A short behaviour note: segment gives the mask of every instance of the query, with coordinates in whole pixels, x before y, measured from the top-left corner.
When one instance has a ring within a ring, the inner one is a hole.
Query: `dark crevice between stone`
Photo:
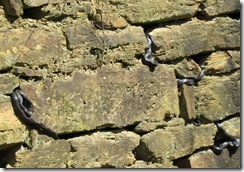
[[[141,60],[142,64],[148,67],[150,72],[154,72],[156,67],[155,66],[151,66],[145,63],[144,62],[143,60],[144,56],[143,58],[144,54],[136,54],[135,57],[136,59]],[[155,59],[158,60],[158,58]]]
[[[228,18],[229,16],[230,18],[239,20],[240,18],[240,11],[239,11],[235,13],[228,14]]]
[[[103,164],[102,163],[101,168],[115,168],[117,167],[110,164]]]
[[[71,149],[70,150],[71,153],[77,152],[77,149],[70,144]]]
[[[204,11],[199,11],[196,16],[198,19],[208,21],[212,20],[217,17],[229,17],[233,19],[238,20],[240,19],[240,14],[239,10],[238,12],[225,13],[212,16],[210,16]]]
[[[181,62],[185,57],[178,57],[180,58],[173,59],[169,61],[164,62],[164,64],[173,65],[175,65]],[[159,62],[160,62],[160,61],[159,60]]]
[[[225,51],[229,51],[233,50],[236,51],[240,51],[240,47],[239,46],[237,47],[219,47],[218,45],[214,47],[215,49],[216,50],[212,52]]]
[[[58,134],[59,139],[63,139],[66,140],[74,138],[79,137],[90,135],[91,135],[97,132],[107,132],[118,133],[122,131],[124,131],[124,129],[120,128],[105,128],[103,129],[96,129],[88,131],[74,132],[70,133],[66,133]]]
[[[134,130],[136,127],[140,122],[135,122],[134,124],[128,125],[123,128],[126,129],[126,130],[134,132]]]
[[[196,114],[196,118],[191,121],[190,123],[192,123],[196,122],[197,123],[199,121],[201,125],[211,124],[213,122],[204,116],[205,115],[200,114]]]
[[[140,26],[144,28],[144,32],[149,32],[153,30],[154,29],[163,27],[167,27],[171,25],[180,25],[189,21],[191,21],[191,16],[189,15],[185,16],[183,16],[177,17],[173,19],[170,18],[162,20],[157,20],[149,22],[141,23],[132,23],[127,20],[128,23],[130,23],[130,25],[135,26]]]
[[[8,67],[0,69],[0,74],[3,74],[10,73],[13,68],[11,67]]]
[[[179,168],[191,168],[191,166],[189,158],[191,155],[187,155],[187,156],[173,160],[173,165],[178,167]]]
[[[42,77],[36,76],[28,76],[24,74],[18,74],[20,73],[17,74],[13,72],[14,75],[21,79],[28,81],[32,81],[37,82],[42,80]]]
[[[236,153],[240,145],[240,140],[226,132],[225,129],[220,126],[219,123],[216,123],[218,130],[215,136],[214,140],[214,144],[211,148],[212,151],[217,155],[221,155],[222,151],[225,149],[227,149],[229,153],[229,157]]]
[[[45,18],[49,20],[50,21],[56,22],[60,22],[68,17],[72,17],[73,19],[77,18],[75,16],[66,14],[62,14],[57,16],[48,16],[50,15],[50,11],[45,11],[45,9],[47,5],[48,4],[45,4],[38,7],[27,8],[23,10],[25,11],[24,12],[22,18],[26,19],[31,18],[29,19],[39,20]]]
[[[228,116],[220,120],[214,121],[215,125],[217,123],[222,123],[231,119],[236,118],[240,118],[240,113],[238,112],[239,113],[235,113]]]
[[[93,134],[95,131],[84,131],[80,132],[76,132],[68,133],[58,134],[59,139],[61,139],[62,141],[62,139],[66,140],[71,139],[77,137],[79,137]]]
[[[153,152],[150,151],[147,146],[144,142],[140,140],[140,143],[132,152],[134,155],[137,161],[138,160],[142,160],[148,162],[154,161],[155,157],[154,158]]]
[[[41,5],[43,6],[32,8],[26,9],[25,8],[24,13],[22,17],[24,19],[29,19],[27,18],[38,20],[43,18],[49,14],[48,12],[45,12],[41,9],[46,5]]]
[[[228,53],[228,51],[240,51],[240,47],[235,47],[229,48],[231,47],[226,48],[215,46],[215,50],[213,51],[204,51],[194,55],[189,56],[189,58],[193,59],[193,60],[201,66],[207,57],[211,55],[212,53],[220,51],[226,51],[224,52]],[[182,60],[182,59],[186,57],[180,57],[178,58],[177,58],[171,61],[165,63],[172,64],[176,64]]]
[[[17,162],[16,159],[16,155],[15,157],[16,152],[20,149],[21,145],[19,143],[16,147],[16,144],[15,147],[12,147],[8,149],[0,150],[0,168],[6,168],[8,164],[9,165],[12,165],[16,163]]]
[[[179,168],[191,168],[191,166],[189,158],[193,155],[197,153],[209,150],[211,147],[209,146],[205,147],[202,147],[198,149],[197,149],[191,154],[178,158],[174,160],[173,161],[173,165],[178,167]]]

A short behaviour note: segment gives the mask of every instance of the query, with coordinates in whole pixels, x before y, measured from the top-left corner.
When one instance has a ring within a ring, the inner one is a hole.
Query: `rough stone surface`
[[[28,131],[27,131],[25,126],[21,123],[15,115],[9,98],[5,96],[0,95],[0,140],[0,150],[1,150],[13,147],[14,145],[19,144],[24,142],[28,135]]]
[[[75,52],[70,56],[78,58],[78,60],[67,65],[73,66],[77,66],[78,63],[81,66],[89,66],[95,68],[101,63],[108,64],[112,62],[116,62],[120,61],[129,64],[134,64],[136,54],[143,54],[147,43],[144,32],[142,27],[128,26],[124,29],[119,29],[115,31],[104,30],[100,30],[94,31],[94,26],[92,26],[91,22],[87,20],[82,21],[84,22],[75,22],[66,29],[65,33],[67,40],[68,44],[68,48]]]
[[[227,53],[225,52],[215,52],[210,55],[206,57],[206,58],[202,64],[206,69],[205,74],[208,75],[214,75],[226,73],[230,72],[239,68],[240,68],[240,65],[238,59],[234,57],[234,58]]]
[[[174,67],[177,77],[178,78],[196,78],[198,76],[202,69],[201,68],[194,60],[188,57],[182,60],[176,65]]]
[[[119,28],[125,28],[128,24],[126,20],[119,14],[119,8],[118,8],[114,5],[111,4],[107,1],[98,1],[92,0],[93,8],[94,8],[91,13],[90,15],[91,15],[94,21],[94,25],[99,28],[102,29],[108,29],[113,30]]]
[[[204,151],[193,155],[189,158],[190,166],[192,168],[241,168],[240,159],[241,154],[240,149],[239,147],[237,151],[234,155],[230,156],[228,150],[226,149],[224,149],[220,156],[214,154],[211,150]]]
[[[0,2],[0,168],[53,168],[92,167],[102,168],[106,167],[131,168],[167,168],[196,167],[220,168],[227,167],[240,168],[240,149],[230,153],[225,150],[218,156],[209,150],[213,144],[217,130],[216,121],[230,134],[241,140],[240,121],[240,3],[235,0],[230,2],[225,0],[150,0],[144,1],[132,0],[6,0]],[[14,114],[9,95],[19,85],[35,106],[32,118],[57,132],[60,139],[56,140],[43,133],[22,124]],[[149,33],[156,42],[157,47],[152,45],[152,54],[160,64],[154,68],[142,63],[144,53],[151,53],[145,33]],[[178,86],[176,78],[198,77],[201,67],[206,68],[205,75],[196,87]],[[201,126],[191,124],[194,117],[200,117]]]
[[[118,130],[113,132],[97,132],[90,135],[75,138],[69,140],[73,150],[70,160],[68,164],[69,167],[80,168],[99,168],[103,167],[105,168],[114,167],[121,168],[134,163],[136,159],[132,153],[132,151],[135,147],[139,145],[140,136],[132,132]]]
[[[180,98],[179,96],[180,102],[180,116],[184,118],[185,120],[185,121],[189,122],[191,120],[196,118],[195,107],[194,86],[189,86],[185,84],[183,84],[180,88]]]
[[[207,15],[208,16],[214,16],[222,14],[237,12],[241,11],[240,10],[240,1],[238,0],[231,0],[233,1],[225,0],[207,0],[202,4],[204,5],[203,14]]]
[[[55,61],[61,60],[64,55],[62,48],[62,41],[65,41],[65,37],[57,35],[54,33],[47,32],[40,30],[35,30],[33,31],[25,29],[11,29],[11,30],[0,32],[0,70],[8,68],[14,65],[21,66],[27,66],[33,69],[39,68],[44,69],[48,69],[51,71],[55,71]],[[31,35],[30,39],[28,37]]]
[[[240,55],[240,51],[234,50],[231,50],[227,51],[227,52],[236,63],[240,65],[240,61],[241,57]]]
[[[237,117],[233,118],[220,124],[220,126],[224,128],[227,133],[235,137],[241,138],[239,137],[241,136],[240,129],[240,117]]]
[[[205,118],[211,121],[215,121],[223,119],[228,116],[233,114],[240,113],[240,83],[239,81],[231,80],[227,77],[211,77],[205,76],[199,84],[199,86],[194,89],[195,93],[196,105],[196,113],[201,115]]]
[[[5,16],[5,13],[2,6],[0,6],[0,29],[1,27],[0,32],[1,32],[9,28],[11,28],[10,22],[9,22]]]
[[[165,21],[191,17],[192,16],[196,13],[200,4],[201,0],[178,0],[174,1],[166,0],[165,1],[155,0],[142,1],[138,0],[126,0],[128,1],[120,0],[110,0],[111,4],[113,4],[117,6],[120,15],[124,17],[129,23],[134,24],[138,24],[159,23]]]
[[[61,78],[52,83],[48,79],[38,85],[26,84],[22,84],[23,89],[36,106],[36,118],[61,133],[89,130],[98,128],[117,127],[122,127],[136,123],[147,119],[156,120],[162,120],[166,117],[173,117],[179,115],[178,97],[177,84],[174,75],[173,68],[169,68],[165,65],[160,65],[153,73],[143,66],[127,70],[115,65],[108,67],[103,67],[96,72],[75,72],[72,77]]]
[[[55,140],[47,142],[44,146],[35,149],[33,150],[20,149],[16,154],[16,162],[13,164],[9,164],[13,166],[11,167],[20,168],[66,168],[66,163],[68,162],[69,154],[69,153],[71,149],[70,145],[67,141],[63,140]]]
[[[14,89],[15,88],[19,85],[19,81],[17,77],[11,74],[1,74],[0,77],[0,94],[11,94]]]
[[[156,51],[156,56],[162,61],[167,61],[182,57],[199,54],[199,53],[210,52],[220,48],[240,48],[240,21],[235,19],[227,18],[223,18],[219,17],[221,18],[216,18],[210,21],[193,20],[180,25],[172,25],[168,27],[162,27],[154,29],[150,34],[155,40],[160,49]]]
[[[159,129],[142,136],[140,146],[136,149],[136,157],[146,161],[150,160],[162,162],[165,162],[179,158],[192,153],[197,149],[213,145],[214,141],[213,140],[217,130],[216,126],[213,124],[209,124],[207,125],[202,125],[198,127],[192,125],[188,125],[183,128],[179,126],[177,127],[168,127],[164,129]]]

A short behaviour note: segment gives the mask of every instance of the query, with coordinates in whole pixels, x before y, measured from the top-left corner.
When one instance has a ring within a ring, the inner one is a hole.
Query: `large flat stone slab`
[[[205,125],[197,126],[192,125],[188,125],[184,128],[179,126],[175,127],[168,127],[164,129],[159,129],[149,133],[142,136],[140,146],[136,150],[137,158],[147,161],[153,161],[160,162],[164,163],[188,155],[192,154],[196,149],[213,145],[215,136],[217,129],[214,124],[209,124]]]
[[[184,18],[189,18],[193,16],[194,16],[198,9],[198,7],[202,1],[200,0],[177,0],[173,1],[167,0],[163,1],[159,0],[149,0],[145,1],[135,0],[126,0],[128,1],[120,0],[113,0],[109,2],[114,5],[118,8],[119,14],[125,18],[129,23],[135,24],[139,24],[158,23],[166,21],[179,19]]]
[[[142,66],[134,67],[129,70],[116,65],[105,66],[95,72],[91,71],[75,71],[72,76],[68,76],[64,78],[56,78],[53,83],[49,78],[39,83],[23,83],[21,87],[33,102],[36,108],[36,113],[32,116],[60,133],[66,133],[112,127],[123,127],[134,124],[147,119],[154,120],[162,120],[166,117],[173,117],[179,115],[179,105],[177,84],[173,68],[166,65],[161,65],[156,68],[154,72],[150,72],[146,66]]]
[[[65,41],[65,37],[57,34],[53,32],[49,32],[37,29],[33,30],[23,29],[10,29],[12,30],[7,30],[0,32],[0,70],[5,70],[15,65],[19,66],[23,66],[34,70],[43,69],[48,70],[52,72],[56,71],[56,67],[55,63],[60,60],[64,57],[64,52],[62,48],[63,41]]]
[[[199,86],[194,89],[195,96],[196,102],[195,100],[196,110],[196,114],[199,114],[206,119],[213,122],[214,121],[220,120],[234,114],[240,113],[240,81],[232,79],[228,77],[215,77],[205,76],[199,84]]]
[[[151,35],[155,40],[160,49],[156,51],[156,56],[162,61],[169,61],[181,57],[185,57],[199,54],[208,52],[212,52],[219,49],[231,49],[240,47],[240,21],[235,19],[219,17],[209,21],[198,20],[194,20],[184,23],[180,25],[173,25],[166,27],[157,28],[150,32]]]
[[[207,0],[202,4],[204,5],[203,14],[207,16],[214,16],[218,15],[231,13],[240,12],[240,9],[241,5],[239,0],[231,0],[233,1],[225,0]]]
[[[69,140],[72,148],[73,148],[73,152],[71,153],[71,157],[68,164],[69,167],[80,168],[102,168],[100,167],[107,168],[111,167],[122,168],[128,165],[132,165],[136,160],[132,152],[135,147],[139,145],[140,136],[132,132],[126,131],[122,131],[118,130],[113,132],[97,132],[92,134],[79,137]]]
[[[68,161],[69,155],[71,149],[70,145],[67,141],[63,140],[53,140],[47,142],[42,146],[33,150],[23,149],[18,150],[16,153],[16,162],[13,164],[9,164],[13,167],[18,168],[66,168],[66,165]]]

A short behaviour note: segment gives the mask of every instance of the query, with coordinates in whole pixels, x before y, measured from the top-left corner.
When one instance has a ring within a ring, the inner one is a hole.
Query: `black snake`
[[[147,33],[146,32],[146,36],[148,43],[148,48],[147,46],[146,51],[142,59],[143,63],[151,67],[156,67],[158,64],[157,60],[152,56],[152,50],[153,48],[157,48],[156,42],[155,41],[152,37],[152,36]]]
[[[223,150],[224,149],[229,147],[233,149],[237,149],[240,145],[240,141],[236,138],[233,136],[229,134],[217,123],[218,132],[215,138],[215,144],[216,145],[212,146],[212,149],[215,153],[220,154]]]
[[[204,68],[196,78],[191,78],[177,79],[178,85],[185,84],[190,86],[195,85],[197,85],[200,80],[201,80],[204,75],[205,70]]]
[[[31,118],[32,115],[34,110],[34,107],[32,103],[26,95],[26,94],[19,89],[15,89],[11,94],[10,96],[11,98],[11,102],[15,113],[23,123],[27,124],[35,128],[41,132],[45,133],[50,136],[54,138],[54,139],[58,139],[58,135],[53,131],[42,123],[38,122]]]

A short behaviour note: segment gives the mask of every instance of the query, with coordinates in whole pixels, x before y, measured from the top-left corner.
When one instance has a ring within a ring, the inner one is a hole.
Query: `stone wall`
[[[4,168],[190,168],[240,168],[240,147],[232,151],[231,145],[218,154],[212,148],[218,141],[218,123],[230,136],[240,139],[240,2],[236,0],[124,0],[8,0],[0,2],[0,166]],[[59,139],[54,139],[19,120],[14,111],[9,97],[15,88],[21,88],[35,106],[32,118],[46,125],[58,134]],[[159,63],[154,69],[141,62],[148,45],[145,33],[149,33],[156,42],[157,48],[153,53]],[[177,85],[177,78],[193,78],[198,76],[202,69],[206,69],[202,79],[196,86]],[[229,139],[224,137],[221,141],[225,142]]]

